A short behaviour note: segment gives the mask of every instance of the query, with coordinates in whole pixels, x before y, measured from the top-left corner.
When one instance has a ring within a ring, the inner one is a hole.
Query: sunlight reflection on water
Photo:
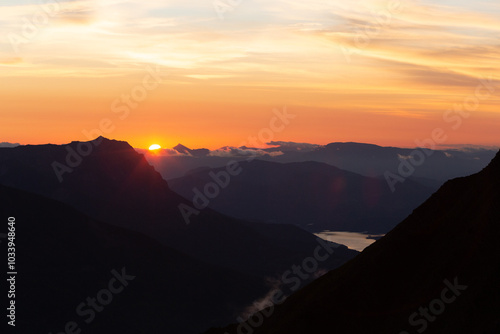
[[[350,248],[361,252],[365,248],[372,244],[372,243],[376,241],[375,239],[369,239],[366,237],[380,237],[384,235],[367,234],[355,232],[335,231],[324,231],[320,233],[315,233],[315,235],[323,239],[345,245]]]

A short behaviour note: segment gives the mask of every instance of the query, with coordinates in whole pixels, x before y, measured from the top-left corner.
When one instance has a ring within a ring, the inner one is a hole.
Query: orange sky
[[[34,1],[7,1],[1,5],[0,34],[7,37],[0,42],[0,140],[24,144],[57,143],[88,139],[84,133],[103,126],[105,136],[128,141],[135,147],[147,147],[155,142],[167,148],[182,142],[185,146],[215,148],[227,145],[238,146],[250,136],[256,136],[270,126],[275,110],[286,110],[295,116],[282,130],[271,133],[274,140],[324,144],[336,141],[353,141],[395,146],[415,146],[415,140],[429,138],[434,128],[442,128],[447,136],[446,144],[499,145],[500,111],[499,51],[500,7],[496,2],[437,1],[367,0],[357,3],[345,0],[308,3],[293,0],[241,2],[219,17],[209,0],[188,6],[182,1],[150,1],[147,5],[138,1],[63,1],[44,8]]]

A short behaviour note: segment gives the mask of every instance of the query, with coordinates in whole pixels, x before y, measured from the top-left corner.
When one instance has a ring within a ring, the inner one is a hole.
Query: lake
[[[353,249],[361,252],[364,249],[376,241],[375,239],[368,239],[368,237],[374,237],[378,238],[384,235],[368,234],[356,232],[334,231],[324,231],[319,233],[315,233],[315,235],[321,238],[326,240],[344,245],[351,249]]]

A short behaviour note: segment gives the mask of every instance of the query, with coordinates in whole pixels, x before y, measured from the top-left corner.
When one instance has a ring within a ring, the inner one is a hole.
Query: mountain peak
[[[207,156],[210,152],[210,150],[204,148],[198,149],[191,149],[179,143],[179,144],[172,149],[176,150],[178,153],[185,154],[197,157]]]
[[[103,146],[107,148],[133,149],[133,147],[126,141],[111,139],[101,136],[100,136],[95,139],[90,141],[91,142],[95,145],[98,146]]]
[[[180,144],[178,144],[174,147],[172,148],[175,150],[180,153],[189,154],[191,151],[192,150],[187,147],[179,143]]]
[[[117,140],[111,139],[101,136],[100,136],[92,140],[86,141],[73,141],[68,144],[57,145],[60,146],[64,146],[69,145],[77,149],[79,146],[92,145],[92,151],[96,151],[100,152],[105,151],[111,152],[122,151],[127,151],[131,150],[134,151],[134,148],[126,141]],[[80,149],[87,151],[84,147]]]

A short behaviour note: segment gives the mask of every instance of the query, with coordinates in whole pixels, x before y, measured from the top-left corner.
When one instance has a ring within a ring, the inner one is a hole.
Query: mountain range
[[[225,165],[232,160],[242,161],[251,158],[282,163],[315,161],[325,163],[344,170],[371,177],[382,177],[388,172],[399,176],[402,164],[411,159],[415,160],[416,165],[408,177],[425,185],[437,187],[449,179],[473,174],[484,168],[497,152],[497,148],[479,147],[469,147],[445,148],[441,149],[434,144],[423,141],[420,148],[409,148],[387,147],[363,143],[345,142],[336,142],[325,145],[287,142],[270,142],[268,148],[236,147],[223,147],[217,150],[199,149],[190,149],[180,144],[172,149],[166,149],[150,154],[145,150],[140,150],[162,175],[167,180],[182,177],[189,171],[201,167],[218,168]]]

